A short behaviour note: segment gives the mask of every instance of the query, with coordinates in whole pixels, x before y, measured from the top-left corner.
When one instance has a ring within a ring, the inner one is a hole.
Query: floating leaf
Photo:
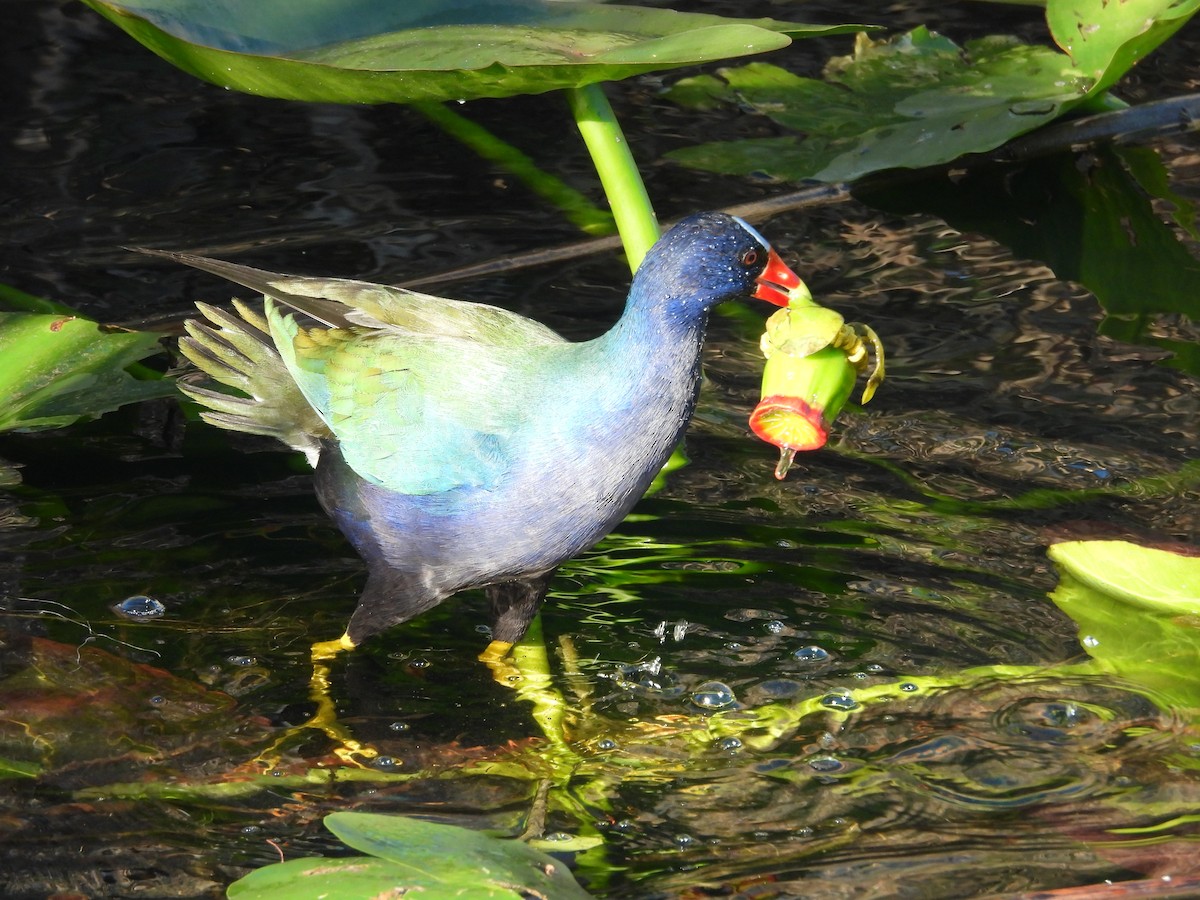
[[[743,19],[596,3],[513,0],[503,3],[483,3],[466,0],[420,0],[383,4],[360,0],[263,0],[253,3],[206,0],[84,0],[140,42],[185,71],[219,85],[266,96],[311,101],[373,103],[443,101],[544,92],[625,78],[636,74],[763,52],[787,46],[792,38],[854,32],[864,26],[816,26],[765,19]]]
[[[1200,0],[1122,0],[1118,3],[1107,0],[1050,0],[1047,4],[1047,21],[1055,40],[1070,56],[1076,66],[1095,82],[1094,91],[1106,90],[1148,53],[1176,32],[1200,7]]]
[[[301,859],[264,867],[234,883],[227,891],[231,900],[278,900],[295,897],[324,897],[330,900],[360,900],[367,897],[419,896],[425,900],[471,897],[480,900],[517,900],[529,897],[545,897],[560,900],[586,900],[590,895],[579,886],[565,864],[519,841],[500,839],[467,829],[408,817],[339,811],[325,818],[326,827],[346,844],[372,856],[334,859]]]
[[[1135,683],[1150,688],[1156,700],[1166,708],[1200,708],[1200,562],[1200,556],[1189,556],[1121,541],[1077,541],[1052,545],[1048,552],[1061,571],[1060,584],[1051,596],[1055,603],[1079,625],[1080,641],[1089,655],[1111,671]]]
[[[138,332],[103,333],[95,322],[71,316],[22,313],[0,313],[0,430],[64,427],[82,418],[98,416],[128,403],[174,394],[173,382],[160,380],[137,381],[124,370],[129,365],[160,350],[157,335]]]
[[[1024,45],[1011,38],[991,37],[969,42],[964,49],[922,27],[890,41],[878,43],[860,37],[854,56],[832,61],[826,70],[826,83],[797,76],[764,62],[720,71],[722,81],[707,75],[683,81],[668,95],[684,103],[721,101],[747,105],[802,136],[707,144],[672,152],[669,157],[690,166],[730,174],[762,173],[786,180],[816,179],[829,182],[851,180],[873,171],[899,167],[923,167],[945,162],[967,153],[986,151],[1047,122],[1085,99],[1090,85],[1064,55],[1047,48]]]
[[[724,82],[708,76],[682,81],[668,95],[686,105],[711,105],[719,101],[749,106],[800,135],[703,145],[673,152],[669,157],[692,167],[729,174],[762,174],[785,180],[849,181],[875,171],[893,168],[922,168],[946,163],[962,155],[989,151],[1085,103],[1093,103],[1140,59],[1177,30],[1200,6],[1200,0],[1081,0],[1049,0],[1046,14],[1055,38],[1067,54],[996,35],[969,42],[962,48],[922,27],[886,42],[875,43],[861,35],[853,56],[830,61],[823,82],[800,78],[777,68],[758,64],[721,72]]]

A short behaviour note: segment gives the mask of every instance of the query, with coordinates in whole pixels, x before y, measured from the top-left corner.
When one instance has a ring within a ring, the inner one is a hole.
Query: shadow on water
[[[329,776],[329,741],[318,733],[292,746],[267,776],[254,760],[282,729],[308,717],[308,643],[340,634],[362,583],[363,567],[317,507],[303,460],[264,442],[216,432],[157,402],[64,431],[0,437],[0,457],[21,467],[22,482],[0,494],[0,764],[4,778],[0,880],[6,896],[218,896],[235,877],[278,858],[342,852],[319,820],[337,808],[416,813],[461,825],[520,833],[542,779],[556,781],[546,831],[602,835],[603,846],[572,858],[588,890],[606,897],[985,897],[1114,880],[1195,876],[1200,747],[1192,710],[1162,709],[1118,680],[1054,674],[1081,655],[1074,625],[1045,598],[1056,582],[1044,548],[1060,537],[1123,536],[1144,542],[1196,540],[1196,400],[1194,256],[1169,279],[1118,266],[1118,289],[1094,282],[1097,267],[1070,271],[1052,240],[1108,203],[1130,232],[1155,242],[1162,217],[1197,195],[1195,137],[1159,146],[1174,198],[1120,181],[1149,163],[1141,150],[972,175],[967,195],[948,179],[774,221],[763,228],[800,266],[819,299],[877,328],[889,347],[889,380],[869,409],[843,415],[834,442],[777,483],[772,450],[747,435],[761,368],[754,340],[734,318],[715,318],[706,359],[707,385],[686,447],[692,461],[594,550],[563,567],[542,624],[563,692],[574,706],[579,761],[565,778],[542,760],[529,710],[474,660],[486,642],[484,598],[469,594],[337,661],[333,685],[341,721],[383,757],[359,778]],[[110,319],[185,310],[193,299],[218,300],[213,283],[125,258],[122,243],[255,252],[252,263],[389,280],[574,237],[534,200],[464,159],[403,110],[287,106],[210,90],[138,53],[75,7],[20,8],[27,35],[54,34],[28,86],[26,144],[3,152],[29,181],[4,227],[16,248],[4,278]],[[576,338],[595,334],[615,313],[625,286],[606,258],[462,286],[460,294],[529,312]],[[838,692],[997,665],[1045,667],[1044,675],[970,683],[844,711]],[[691,208],[745,199],[746,184],[657,166],[647,179],[665,217]],[[706,735],[707,713],[821,696],[835,700],[776,734]],[[570,132],[549,134],[550,100],[531,98],[479,110],[499,128],[514,108],[531,130],[546,129],[545,152],[588,171]],[[654,117],[691,134],[738,126],[678,111],[634,90],[626,126],[649,145]],[[1177,49],[1161,64],[1178,84],[1200,77],[1193,58]],[[1007,215],[984,217],[980,197],[997,188],[1014,204]],[[155,79],[154,97],[128,96],[130,65]],[[1152,286],[1162,301],[1130,308],[1131,294]]]

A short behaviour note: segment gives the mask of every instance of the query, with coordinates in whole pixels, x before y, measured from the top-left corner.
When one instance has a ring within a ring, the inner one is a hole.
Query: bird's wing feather
[[[460,488],[492,489],[501,482],[518,448],[525,411],[530,389],[528,359],[535,346],[485,344],[468,337],[437,334],[418,335],[388,328],[306,329],[269,301],[267,311],[271,332],[288,369],[313,408],[337,438],[345,461],[364,479],[401,494],[432,494]]]
[[[498,307],[452,300],[369,282],[287,275],[180,252],[143,250],[223,277],[263,294],[270,335],[287,370],[307,402],[337,441],[347,463],[364,479],[399,493],[430,494],[465,487],[490,489],[499,483],[515,455],[537,366],[530,364],[539,347],[565,344],[564,339],[542,324]],[[279,304],[319,322],[323,327],[305,327]],[[250,420],[253,414],[240,407],[232,412]]]
[[[390,327],[418,334],[469,335],[484,343],[529,341],[540,342],[561,342],[562,338],[546,326],[513,312],[490,305],[458,301],[396,287],[355,280],[287,275],[196,255],[173,251],[138,249],[142,253],[167,258],[233,281],[305,313],[330,328],[345,328],[356,325],[371,329]]]

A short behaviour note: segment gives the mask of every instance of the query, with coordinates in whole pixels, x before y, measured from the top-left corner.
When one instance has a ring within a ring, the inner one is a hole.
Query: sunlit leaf
[[[963,48],[922,28],[880,44],[860,37],[854,56],[833,60],[826,69],[824,82],[800,78],[775,68],[754,64],[738,70],[721,70],[722,82],[707,75],[682,82],[669,94],[683,104],[735,103],[750,106],[798,135],[713,144],[679,150],[669,156],[692,167],[729,174],[760,174],[786,180],[848,181],[886,168],[922,168],[944,163],[966,154],[988,151],[1085,103],[1093,103],[1137,62],[1180,28],[1200,7],[1200,0],[1129,0],[1115,4],[1106,0],[1049,0],[1047,16],[1053,35],[1066,54],[996,36],[969,42]]]
[[[1190,556],[1122,541],[1075,541],[1052,545],[1048,551],[1051,558],[1063,572],[1090,588],[1132,608],[1137,608],[1155,615],[1200,617],[1200,552]]]
[[[1080,642],[1090,656],[1120,676],[1151,689],[1158,702],[1173,708],[1200,708],[1200,562],[1200,556],[1189,556],[1121,541],[1081,541],[1056,544],[1048,552],[1061,571],[1060,584],[1051,596],[1055,603],[1079,625]]]
[[[371,857],[296,860],[261,868],[230,886],[228,896],[233,900],[278,900],[300,896],[347,900],[376,897],[418,896],[430,900],[468,897],[499,900],[540,897],[568,900],[586,900],[589,896],[578,884],[563,863],[519,841],[500,839],[467,829],[406,817],[341,811],[326,817],[325,824],[340,840]]]
[[[863,26],[816,26],[765,19],[750,20],[608,4],[530,0],[489,3],[466,0],[413,0],[403,3],[373,3],[366,0],[266,0],[250,3],[191,0],[84,0],[139,41],[183,70],[219,85],[266,96],[313,101],[378,103],[456,100],[543,92],[624,78],[636,74],[763,52],[787,46],[793,37],[849,33]]]
[[[1066,56],[1051,49],[1020,44],[1013,39],[993,37],[970,42],[963,48],[921,27],[889,42],[875,43],[861,38],[854,56],[834,61],[826,68],[826,82],[796,76],[771,64],[753,63],[738,69],[720,69],[720,79],[705,75],[681,82],[668,95],[684,103],[720,101],[747,105],[794,132],[796,136],[706,144],[673,152],[669,157],[692,167],[732,174],[760,173],[786,180],[816,179],[829,182],[852,180],[870,172],[897,167],[924,167],[949,161],[964,154],[989,150],[1054,118],[1086,98],[1089,84]]]
[[[160,350],[157,335],[138,332],[102,332],[95,322],[70,316],[23,313],[0,313],[0,430],[62,427],[83,418],[97,416],[131,402],[174,394],[174,383],[162,380],[135,380],[124,370],[127,366]]]
[[[1047,4],[1047,20],[1055,40],[1069,55],[1086,76],[1096,82],[1094,90],[1106,90],[1144,56],[1176,32],[1200,7],[1200,0],[1122,0],[1118,3],[1107,0],[1050,0]]]

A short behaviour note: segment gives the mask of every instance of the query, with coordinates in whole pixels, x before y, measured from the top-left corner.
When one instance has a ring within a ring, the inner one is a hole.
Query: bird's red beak
[[[802,280],[779,256],[773,248],[768,253],[768,261],[764,270],[757,279],[758,285],[752,296],[782,307],[789,306],[789,292],[801,286]]]

